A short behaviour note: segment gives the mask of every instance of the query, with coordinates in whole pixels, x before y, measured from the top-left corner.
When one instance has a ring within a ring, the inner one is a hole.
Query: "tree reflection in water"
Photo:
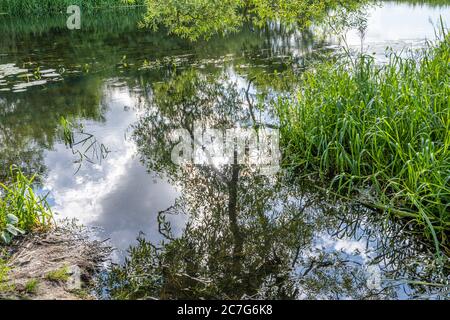
[[[114,266],[104,283],[111,298],[206,299],[267,299],[355,298],[359,299],[404,297],[404,289],[407,295],[445,295],[445,286],[440,291],[433,287],[414,284],[405,285],[404,279],[437,283],[442,283],[431,262],[424,268],[418,268],[418,263],[433,255],[419,250],[420,244],[404,238],[405,228],[397,224],[388,224],[378,219],[374,213],[353,205],[347,205],[328,199],[326,195],[311,190],[307,183],[298,181],[286,172],[273,176],[259,175],[244,165],[210,166],[186,165],[180,168],[171,162],[170,153],[175,144],[168,137],[172,129],[185,128],[192,134],[194,122],[199,120],[211,127],[258,126],[273,122],[266,114],[250,107],[246,88],[241,89],[224,74],[204,76],[197,71],[187,70],[165,83],[153,87],[152,96],[148,109],[135,127],[134,136],[142,160],[150,171],[156,171],[179,187],[181,194],[175,204],[158,215],[159,230],[165,240],[158,244],[148,242],[142,234],[136,247],[130,247],[130,255],[123,266]],[[185,215],[188,221],[181,235],[172,234],[170,215]],[[388,280],[395,279],[397,283]]]

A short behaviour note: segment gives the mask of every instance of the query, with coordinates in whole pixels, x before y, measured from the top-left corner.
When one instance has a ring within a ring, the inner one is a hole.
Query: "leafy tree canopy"
[[[342,8],[352,11],[367,0],[349,0],[345,1],[327,0],[146,0],[147,12],[142,24],[155,30],[161,27],[167,29],[168,33],[177,35],[192,40],[203,38],[207,39],[216,34],[225,35],[236,31],[245,23],[251,23],[260,27],[268,21],[274,21],[303,26],[308,26],[314,21],[320,20],[329,12],[337,8]],[[137,0],[125,0],[129,3],[133,3]]]

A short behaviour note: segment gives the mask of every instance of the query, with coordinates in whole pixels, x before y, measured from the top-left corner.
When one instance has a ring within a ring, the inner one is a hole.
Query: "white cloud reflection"
[[[79,172],[75,175],[76,167],[72,162],[77,158],[62,144],[58,144],[53,151],[46,153],[46,164],[49,169],[49,174],[44,184],[51,193],[51,200],[54,211],[58,213],[58,219],[67,218],[76,218],[83,225],[101,227],[113,245],[122,251],[133,243],[140,231],[145,232],[149,239],[156,241],[159,239],[156,216],[158,212],[167,208],[173,204],[178,193],[170,184],[147,173],[145,168],[136,157],[136,147],[133,141],[126,138],[124,134],[136,119],[136,112],[125,112],[123,107],[135,105],[133,99],[126,88],[106,88],[104,102],[109,108],[105,115],[107,126],[97,123],[84,123],[85,131],[95,135],[104,144],[111,150],[106,159],[100,164],[84,163]],[[173,221],[175,231],[181,229],[184,223],[182,216],[178,221]]]

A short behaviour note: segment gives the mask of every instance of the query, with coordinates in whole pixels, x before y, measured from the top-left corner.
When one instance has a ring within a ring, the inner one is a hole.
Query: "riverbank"
[[[33,233],[16,240],[10,246],[2,247],[2,262],[0,268],[0,299],[64,300],[91,300],[96,298],[92,293],[95,282],[95,276],[112,251],[101,242],[90,240],[84,229],[72,224],[66,224],[43,233]]]
[[[89,291],[92,283],[93,277],[110,254],[111,250],[99,242],[91,240],[86,229],[79,226],[74,222],[55,222],[54,215],[50,206],[47,201],[47,197],[36,193],[34,189],[40,178],[35,174],[30,177],[17,167],[12,166],[8,175],[0,185],[0,298],[11,299],[89,299],[93,298]]]

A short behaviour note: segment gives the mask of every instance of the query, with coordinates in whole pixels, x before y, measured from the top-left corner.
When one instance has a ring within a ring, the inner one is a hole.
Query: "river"
[[[182,172],[167,157],[168,136],[171,131],[199,121],[244,126],[254,123],[276,126],[276,118],[270,108],[259,108],[278,96],[291,94],[295,88],[295,76],[310,63],[338,50],[340,38],[321,31],[300,32],[275,25],[262,29],[247,27],[237,34],[195,43],[137,28],[139,12],[106,12],[96,17],[85,17],[81,30],[68,31],[65,26],[65,16],[45,21],[35,19],[24,21],[7,17],[0,17],[0,163],[4,172],[10,164],[19,162],[25,169],[42,174],[40,193],[49,193],[48,200],[59,219],[77,219],[79,223],[96,228],[95,237],[106,239],[116,248],[114,259],[122,261],[140,233],[154,243],[169,242],[194,228],[218,246],[236,245],[236,240],[247,249],[241,274],[256,273],[254,282],[268,290],[275,290],[268,279],[278,274],[296,283],[296,298],[437,298],[447,296],[448,289],[418,283],[435,282],[445,276],[432,264],[434,252],[408,232],[404,225],[387,221],[377,214],[357,205],[330,201],[307,182],[283,175],[263,176],[243,171],[237,175],[206,166]],[[352,29],[346,36],[347,45],[356,51],[361,49],[384,62],[387,46],[398,52],[424,47],[427,41],[434,41],[439,19],[450,24],[450,5],[385,1],[369,9],[364,33]],[[61,116],[79,125],[75,135],[77,141],[87,140],[71,148],[66,145],[59,134]],[[244,236],[220,236],[219,228],[227,228],[231,229]],[[276,267],[260,269],[269,259]],[[288,260],[289,264],[275,264],[276,259]],[[204,242],[203,249],[207,251],[209,242]],[[217,265],[226,263],[218,257]]]

